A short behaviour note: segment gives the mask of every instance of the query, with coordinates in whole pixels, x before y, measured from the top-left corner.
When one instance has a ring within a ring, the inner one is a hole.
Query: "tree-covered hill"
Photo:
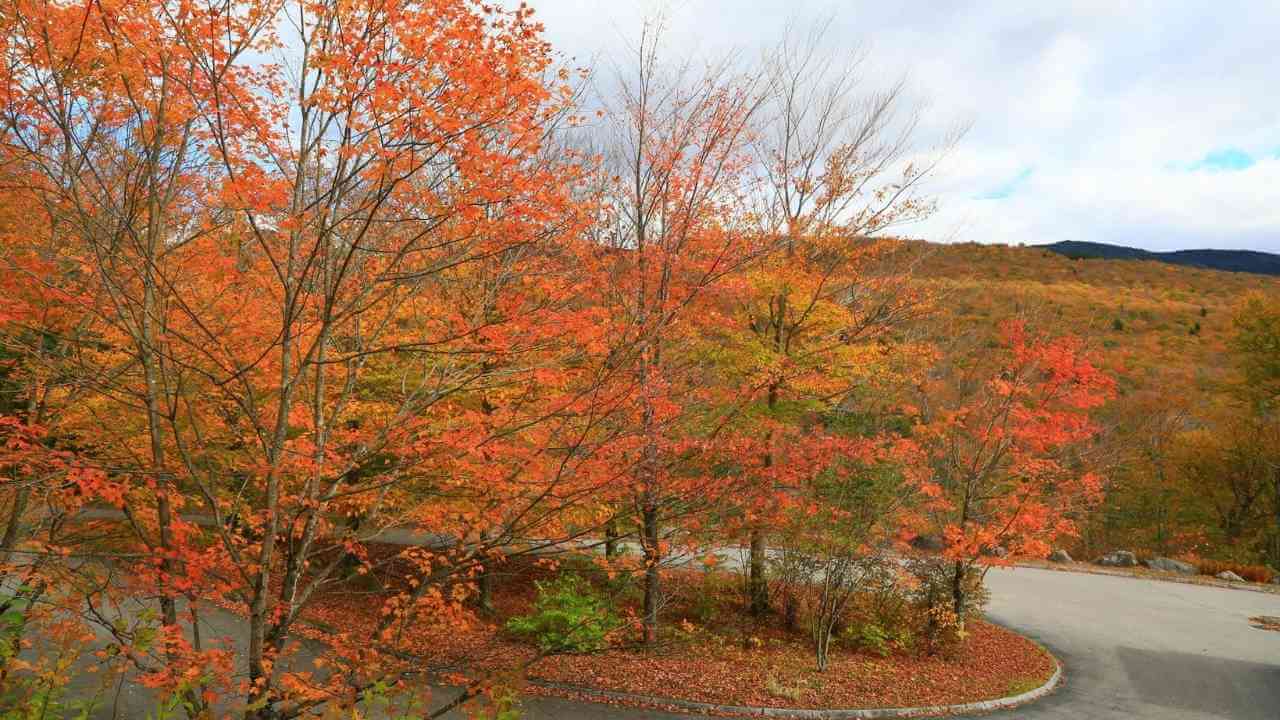
[[[1249,250],[1195,249],[1161,252],[1155,252],[1137,248],[1084,241],[1063,241],[1037,246],[1074,259],[1109,259],[1148,260],[1178,265],[1220,270],[1270,275],[1280,275],[1280,255]]]

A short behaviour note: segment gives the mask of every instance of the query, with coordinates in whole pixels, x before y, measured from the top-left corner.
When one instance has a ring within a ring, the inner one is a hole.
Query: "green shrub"
[[[857,648],[873,653],[881,657],[887,657],[890,653],[890,646],[891,638],[889,633],[879,625],[873,622],[866,622],[850,628],[847,634],[853,642]]]
[[[597,651],[607,647],[607,635],[621,624],[608,603],[585,582],[575,576],[565,576],[549,583],[536,582],[537,594],[533,611],[528,615],[513,617],[506,624],[507,630],[514,635],[534,641],[543,651],[581,653]]]

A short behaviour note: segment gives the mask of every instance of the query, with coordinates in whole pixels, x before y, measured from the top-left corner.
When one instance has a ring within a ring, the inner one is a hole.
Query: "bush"
[[[575,576],[565,576],[549,583],[536,582],[537,596],[532,614],[510,618],[506,625],[507,630],[514,635],[535,641],[539,648],[546,652],[579,653],[599,651],[607,647],[607,636],[622,624],[606,601],[585,582]]]
[[[982,582],[981,573],[970,569],[961,581],[965,600],[962,617],[955,612],[952,590],[954,563],[936,558],[918,558],[907,562],[907,570],[915,578],[916,586],[911,598],[921,618],[920,634],[927,646],[930,655],[958,644],[965,637],[964,624],[967,619],[980,617],[982,608],[987,602],[989,595]]]
[[[873,622],[866,622],[850,628],[847,635],[857,648],[873,653],[881,657],[887,657],[890,653],[890,634],[879,625]]]
[[[914,614],[910,594],[900,581],[900,569],[896,564],[892,565],[881,564],[869,572],[864,582],[866,591],[861,595],[856,609],[871,621],[883,628],[891,636],[898,636],[905,632],[909,635],[914,619]]]
[[[1264,566],[1212,560],[1201,560],[1196,563],[1199,575],[1215,576],[1224,571],[1230,571],[1247,581],[1257,583],[1268,583],[1276,574],[1268,567]]]

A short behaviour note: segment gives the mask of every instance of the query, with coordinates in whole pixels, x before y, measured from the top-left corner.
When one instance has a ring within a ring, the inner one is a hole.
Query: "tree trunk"
[[[953,609],[956,615],[957,628],[964,629],[965,605],[966,600],[964,587],[965,571],[965,567],[963,561],[955,560],[952,582],[952,591]]]
[[[647,647],[656,644],[658,633],[658,612],[660,585],[659,566],[661,559],[660,555],[657,511],[656,507],[646,507],[642,513],[642,529],[644,557],[645,563],[643,610],[643,642]]]
[[[766,543],[766,537],[760,527],[752,528],[750,539],[749,575],[748,590],[750,611],[753,615],[760,616],[766,614],[769,609],[768,589],[765,574],[765,565],[767,548]]]
[[[478,609],[483,613],[490,614],[494,612],[492,596],[495,582],[494,569],[493,570],[495,559],[491,554],[482,559],[483,563],[479,568],[480,572],[477,578],[477,593],[476,604]]]
[[[617,519],[615,515],[607,521],[604,528],[605,536],[605,554],[606,558],[614,558],[618,556],[618,547],[619,533],[617,525]]]
[[[816,656],[816,663],[818,672],[825,672],[828,667],[829,647],[830,643],[831,633],[829,628],[824,628],[819,631],[819,635],[815,644]]]

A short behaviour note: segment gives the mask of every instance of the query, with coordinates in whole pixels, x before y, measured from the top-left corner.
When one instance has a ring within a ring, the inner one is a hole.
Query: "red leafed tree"
[[[616,463],[631,475],[616,501],[637,522],[643,557],[643,633],[646,644],[657,640],[660,603],[660,574],[671,532],[725,495],[734,477],[713,471],[706,422],[713,406],[707,395],[698,349],[707,328],[726,323],[727,295],[740,289],[732,280],[759,251],[752,241],[758,236],[742,226],[748,163],[746,148],[751,120],[759,102],[752,79],[735,74],[730,60],[699,70],[662,61],[661,21],[646,25],[631,63],[617,72],[615,100],[606,100],[603,129],[597,140],[602,152],[604,177],[598,231],[606,281],[596,291],[615,345],[615,362],[629,368],[628,443],[617,446]]]
[[[83,509],[95,503],[121,501],[124,486],[74,452],[75,440],[64,422],[69,411],[89,394],[89,388],[78,379],[73,358],[88,316],[73,294],[81,268],[42,241],[44,236],[34,232],[30,206],[0,201],[0,323],[0,617],[4,618],[0,644],[0,712],[57,701],[77,659],[89,653],[84,607],[86,597],[100,602],[110,586],[107,569],[74,554],[94,547],[97,531],[77,521]],[[24,183],[11,165],[0,171],[0,188],[11,189]],[[101,663],[101,670],[120,669],[118,659]],[[116,673],[103,672],[101,688],[110,684]]]
[[[1075,533],[1073,518],[1100,501],[1104,488],[1102,478],[1089,469],[1084,451],[1100,430],[1088,414],[1113,396],[1114,382],[1098,368],[1080,340],[1070,336],[1053,338],[1034,333],[1021,320],[1003,323],[1000,342],[989,360],[983,351],[969,352],[944,364],[924,386],[923,417],[915,435],[929,453],[932,480],[923,486],[928,530],[940,533],[945,542],[944,556],[948,562],[952,609],[961,623],[968,609],[967,587],[980,569],[1026,557],[1044,558],[1054,537]]]
[[[451,577],[463,585],[492,549],[517,537],[558,537],[562,509],[588,493],[580,482],[600,437],[591,407],[599,377],[592,312],[574,300],[583,217],[568,192],[579,170],[545,145],[571,96],[551,71],[549,51],[526,7],[508,12],[467,0],[278,3],[14,2],[1,11],[5,47],[0,75],[4,170],[21,181],[5,185],[5,201],[26,213],[34,257],[65,264],[69,286],[56,299],[77,322],[63,369],[79,396],[60,421],[100,480],[123,486],[95,500],[112,506],[140,556],[123,596],[159,599],[160,651],[146,654],[126,622],[111,627],[151,684],[182,692],[193,715],[208,710],[202,686],[228,674],[209,671],[216,649],[194,629],[213,602],[247,615],[241,706],[248,718],[294,717],[328,702],[352,703],[408,668],[393,651],[397,629],[421,620],[454,622],[460,597],[440,590]],[[375,638],[333,634],[324,673],[288,669],[298,623],[314,598],[370,569],[368,544],[404,527],[463,540],[447,550],[413,549],[395,563],[406,590],[391,601]],[[31,269],[22,282],[43,284],[48,276]]]

